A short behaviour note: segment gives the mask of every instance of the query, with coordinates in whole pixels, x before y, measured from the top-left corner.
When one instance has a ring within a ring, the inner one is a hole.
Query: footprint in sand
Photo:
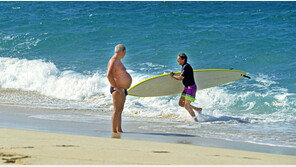
[[[3,159],[4,163],[9,164],[15,164],[21,160],[27,158],[32,158],[29,156],[16,155],[10,154],[0,153],[0,157],[2,157],[2,161]]]
[[[80,146],[72,145],[54,145],[57,147],[78,147]]]
[[[170,153],[167,151],[151,151],[154,153]]]

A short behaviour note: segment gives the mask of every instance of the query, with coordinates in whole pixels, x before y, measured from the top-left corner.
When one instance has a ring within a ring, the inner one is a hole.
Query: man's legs
[[[116,133],[121,132],[123,132],[121,127],[122,117],[121,117],[124,106],[125,100],[126,100],[126,96],[125,96],[124,92],[120,93],[116,91],[115,90],[112,94],[113,100],[113,105],[114,109],[113,110],[113,114],[111,119],[112,127],[112,132]]]

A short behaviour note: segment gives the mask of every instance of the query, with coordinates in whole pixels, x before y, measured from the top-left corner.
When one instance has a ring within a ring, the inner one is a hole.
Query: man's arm
[[[110,63],[110,65],[107,70],[107,77],[112,87],[114,87],[114,88],[117,92],[121,93],[122,91],[118,88],[114,79],[114,73],[115,69],[114,68],[115,64],[115,60],[111,60]]]
[[[184,76],[180,75],[181,76],[176,76],[175,73],[171,72],[170,71],[170,76],[175,79],[178,80],[183,80],[184,78]]]

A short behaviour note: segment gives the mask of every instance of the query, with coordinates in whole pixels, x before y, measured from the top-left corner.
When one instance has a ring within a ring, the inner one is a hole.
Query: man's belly
[[[131,76],[126,72],[122,73],[119,75],[115,77],[115,81],[117,86],[121,88],[127,89],[131,86],[132,80]]]

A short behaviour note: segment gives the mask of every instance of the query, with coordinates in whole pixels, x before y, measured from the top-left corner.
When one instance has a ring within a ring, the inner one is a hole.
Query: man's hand
[[[174,72],[170,72],[170,76],[172,77],[176,74]]]
[[[119,87],[114,87],[115,91],[116,91],[121,94],[123,93],[122,89],[118,88]]]

